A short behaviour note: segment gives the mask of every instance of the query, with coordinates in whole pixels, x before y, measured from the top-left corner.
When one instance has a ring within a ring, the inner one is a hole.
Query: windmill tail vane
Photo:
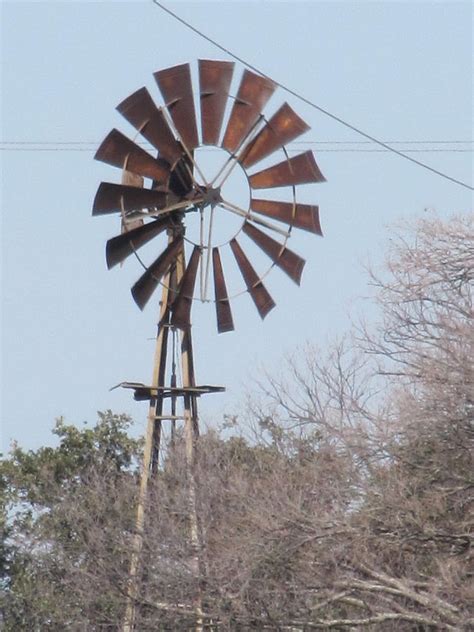
[[[118,105],[117,110],[134,130],[134,139],[113,128],[100,145],[94,158],[122,170],[121,183],[101,182],[94,198],[93,216],[116,214],[121,218],[121,232],[106,243],[106,262],[109,269],[123,264],[133,253],[142,271],[130,291],[135,302],[142,311],[161,285],[161,298],[151,385],[123,381],[120,386],[134,391],[135,399],[150,402],[137,514],[136,533],[131,553],[130,572],[123,632],[135,630],[143,561],[141,556],[149,482],[158,470],[162,425],[170,421],[172,438],[177,421],[184,421],[189,495],[190,541],[196,553],[193,560],[197,588],[193,606],[197,630],[203,621],[199,530],[193,462],[198,431],[197,400],[201,395],[223,391],[223,387],[195,384],[191,315],[194,302],[214,302],[218,334],[235,330],[231,301],[240,294],[248,294],[263,320],[276,304],[263,281],[272,269],[280,268],[295,284],[300,284],[305,261],[286,245],[295,228],[322,236],[318,206],[297,201],[298,186],[326,181],[311,150],[290,157],[287,146],[310,128],[286,102],[267,118],[263,112],[278,86],[273,81],[245,69],[240,77],[234,77],[234,62],[199,59],[196,71],[187,63],[153,73],[163,104],[157,105],[146,86],[136,91]],[[206,164],[206,151],[221,158],[217,167]],[[235,177],[238,173],[245,184],[236,196]],[[227,226],[238,227],[229,233]],[[182,405],[177,414],[177,401]]]

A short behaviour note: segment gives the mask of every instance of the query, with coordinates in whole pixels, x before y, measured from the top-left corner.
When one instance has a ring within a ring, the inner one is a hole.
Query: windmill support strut
[[[164,279],[155,350],[152,385],[148,387],[142,384],[125,382],[119,386],[135,390],[135,399],[149,399],[149,410],[136,514],[135,531],[132,542],[124,621],[122,632],[134,632],[138,605],[140,601],[143,544],[146,518],[153,509],[148,506],[149,486],[159,469],[160,446],[163,420],[171,420],[171,446],[173,446],[175,423],[181,419],[184,423],[184,429],[189,537],[192,553],[190,564],[195,580],[195,595],[193,605],[195,616],[195,630],[201,630],[203,623],[202,587],[203,573],[202,546],[197,503],[197,482],[195,469],[196,453],[196,442],[199,435],[197,399],[200,395],[225,390],[221,387],[197,386],[195,382],[192,337],[190,327],[180,331],[181,363],[181,386],[177,386],[176,365],[173,356],[170,373],[169,368],[169,343],[170,333],[174,336],[176,332],[170,321],[172,302],[184,270],[184,251]],[[170,398],[171,408],[170,415],[163,412],[165,398]],[[182,414],[177,414],[177,399],[182,399]],[[169,375],[170,386],[166,384]]]

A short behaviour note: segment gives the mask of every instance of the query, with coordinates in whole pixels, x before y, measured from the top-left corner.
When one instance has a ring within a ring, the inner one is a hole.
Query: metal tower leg
[[[196,617],[196,630],[203,630],[202,579],[203,575],[202,554],[202,543],[200,535],[199,515],[197,501],[196,454],[196,442],[199,434],[198,429],[197,402],[196,396],[189,393],[184,396],[184,419],[186,466],[186,478],[188,489],[188,508],[190,539],[193,553],[192,564],[192,569],[195,580],[196,592],[194,602]],[[182,332],[181,341],[183,387],[195,387],[191,330]]]
[[[196,590],[193,604],[195,615],[195,631],[203,630],[202,587],[203,574],[202,549],[197,501],[196,452],[196,441],[199,435],[197,405],[197,397],[202,394],[225,390],[220,387],[197,387],[195,380],[191,328],[181,331],[181,373],[182,387],[177,387],[174,372],[174,356],[172,363],[170,386],[166,385],[168,373],[168,341],[171,325],[171,306],[177,288],[184,272],[184,249],[165,279],[164,283],[156,343],[152,384],[148,387],[131,383],[122,383],[123,387],[139,389],[148,393],[150,402],[137,509],[135,534],[133,538],[124,622],[122,628],[123,632],[131,632],[135,631],[136,606],[140,591],[141,575],[141,557],[147,509],[149,481],[158,472],[162,419],[171,419],[172,439],[173,440],[173,422],[178,418],[183,419],[186,462],[186,480],[188,499],[189,536],[192,550],[191,566],[195,580]],[[171,397],[171,416],[163,415],[163,401],[165,396]],[[176,416],[176,401],[177,397],[182,398],[183,410],[182,416]]]
[[[137,508],[135,532],[132,545],[125,614],[123,628],[123,632],[133,632],[135,626],[136,604],[140,581],[140,565],[148,490],[150,478],[158,469],[162,419],[156,418],[161,416],[163,405],[162,393],[157,390],[155,395],[150,398],[147,426]],[[155,350],[152,386],[164,386],[165,382],[169,327],[170,303],[172,299],[169,289],[172,275],[171,271],[165,280],[163,288]]]

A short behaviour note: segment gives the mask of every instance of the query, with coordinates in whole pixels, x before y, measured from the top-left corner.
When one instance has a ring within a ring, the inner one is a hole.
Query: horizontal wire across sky
[[[100,143],[91,141],[13,141],[0,141],[0,151],[32,151],[95,152]],[[474,140],[391,140],[385,142],[395,145],[403,146],[405,152],[412,153],[474,153]],[[369,153],[389,153],[390,149],[380,148],[365,148],[364,145],[373,145],[372,141],[314,140],[295,141],[287,145],[287,149],[291,152],[299,152],[303,147],[312,147],[321,152]],[[148,142],[138,142],[137,144],[151,151],[155,150]],[[201,148],[210,151],[217,151],[218,147],[208,147]]]

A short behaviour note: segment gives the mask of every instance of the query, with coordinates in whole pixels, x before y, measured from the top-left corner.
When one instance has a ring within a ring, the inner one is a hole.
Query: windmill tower
[[[199,579],[202,574],[195,480],[193,474],[196,440],[199,435],[197,401],[203,395],[224,390],[220,386],[196,385],[191,328],[191,309],[194,302],[214,302],[218,333],[234,330],[230,299],[248,292],[262,320],[276,304],[262,281],[271,269],[277,266],[299,285],[305,261],[286,246],[294,228],[321,235],[318,206],[297,202],[297,186],[325,181],[310,150],[291,157],[285,146],[310,129],[286,102],[267,119],[262,112],[278,86],[269,79],[244,69],[235,97],[231,93],[234,63],[199,59],[197,73],[198,94],[195,100],[191,67],[188,63],[155,72],[154,76],[164,103],[158,108],[145,86],[124,100],[117,108],[142,140],[132,140],[114,128],[98,148],[95,158],[122,170],[122,184],[101,182],[94,200],[93,215],[119,214],[123,232],[106,243],[107,268],[123,263],[132,254],[144,270],[130,291],[139,308],[143,309],[160,284],[161,298],[151,385],[125,381],[120,386],[134,390],[135,399],[150,401],[131,565],[124,632],[134,630],[136,598],[140,589],[140,562],[149,480],[158,470],[161,435],[164,424],[169,424],[172,441],[177,423],[184,426],[189,502],[189,536],[193,551],[192,565],[197,584],[194,608],[198,624],[203,618]],[[248,198],[235,200],[230,183],[234,173],[240,173]],[[210,173],[202,164],[204,150],[213,148],[221,159]],[[156,157],[141,147],[146,140]],[[146,249],[152,259],[148,264],[141,253]],[[230,293],[228,287],[229,277],[237,285]],[[233,219],[231,234],[222,232]],[[251,262],[258,259],[261,271]]]

